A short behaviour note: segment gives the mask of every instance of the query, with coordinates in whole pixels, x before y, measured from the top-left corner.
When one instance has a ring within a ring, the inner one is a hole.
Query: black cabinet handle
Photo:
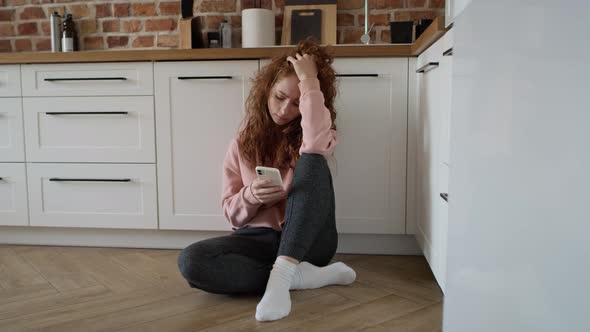
[[[97,81],[118,80],[127,80],[127,78],[125,77],[95,77],[93,78],[45,78],[44,81],[50,81],[48,82],[59,81]]]
[[[195,80],[193,79],[202,80],[221,79],[231,79],[234,77],[230,76],[181,76],[177,78],[180,80]]]
[[[439,62],[430,62],[428,63],[416,70],[416,73],[424,73],[439,66]],[[428,68],[431,67],[433,68]]]
[[[377,77],[380,75],[378,74],[336,74],[336,77]]]
[[[453,49],[452,47],[448,49],[449,50],[444,51],[442,55],[445,56],[452,56],[453,54]]]
[[[0,180],[3,180],[2,176],[1,178],[0,176]]]
[[[72,114],[81,115],[79,114],[85,115],[104,114],[109,114],[107,115],[116,114],[121,114],[125,115],[129,113],[130,112],[45,112],[45,114],[50,115],[74,115]]]
[[[448,201],[448,193],[440,193],[440,197],[446,201],[447,203]]]
[[[63,178],[50,178],[49,181],[66,182],[117,182],[129,182],[132,180],[130,179],[98,179],[86,178],[88,179],[80,178],[71,178],[67,179]]]

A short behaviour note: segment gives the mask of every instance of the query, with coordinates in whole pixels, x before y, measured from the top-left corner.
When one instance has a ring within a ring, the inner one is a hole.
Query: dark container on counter
[[[412,43],[413,30],[414,22],[412,21],[402,21],[398,22],[390,22],[390,29],[391,43],[396,44],[403,44]]]

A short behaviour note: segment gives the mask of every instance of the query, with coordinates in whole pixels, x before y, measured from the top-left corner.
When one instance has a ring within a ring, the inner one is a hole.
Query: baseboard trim
[[[0,244],[32,245],[69,246],[98,247],[144,248],[173,249],[181,249],[195,242],[209,238],[228,234],[228,232],[202,231],[154,230],[84,228],[7,226],[0,226]],[[354,234],[339,234],[339,240],[338,253],[357,254],[422,255],[421,251],[413,235]]]

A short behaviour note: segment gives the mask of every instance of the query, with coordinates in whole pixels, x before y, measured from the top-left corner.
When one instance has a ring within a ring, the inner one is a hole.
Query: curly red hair
[[[287,61],[287,57],[306,53],[314,56],[318,71],[318,77],[325,102],[324,103],[330,113],[332,121],[332,129],[336,129],[335,121],[336,117],[336,112],[333,105],[337,92],[335,84],[336,76],[332,66],[333,58],[326,47],[322,47],[314,41],[307,40],[299,42],[295,48],[286,54],[273,58],[271,62],[260,70],[253,80],[253,87],[247,99],[245,107],[246,114],[237,138],[240,153],[244,159],[253,165],[262,165],[276,167],[285,167],[298,160],[299,156],[299,149],[302,143],[302,129],[300,124],[301,115],[287,124],[279,126],[271,118],[268,107],[268,101],[272,88],[276,82],[289,75],[296,75],[293,66]]]

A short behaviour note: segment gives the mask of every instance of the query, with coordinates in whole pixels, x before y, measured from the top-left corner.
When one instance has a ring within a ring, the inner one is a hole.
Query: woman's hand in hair
[[[300,55],[299,53],[296,53],[295,58],[293,56],[289,56],[287,59],[293,66],[297,76],[300,81],[306,79],[313,78],[317,78],[318,72],[317,66],[313,55],[307,54]]]
[[[250,186],[250,189],[253,195],[259,202],[264,204],[268,206],[273,204],[279,201],[287,198],[287,193],[282,186],[268,186],[272,181],[269,179],[255,179]]]

